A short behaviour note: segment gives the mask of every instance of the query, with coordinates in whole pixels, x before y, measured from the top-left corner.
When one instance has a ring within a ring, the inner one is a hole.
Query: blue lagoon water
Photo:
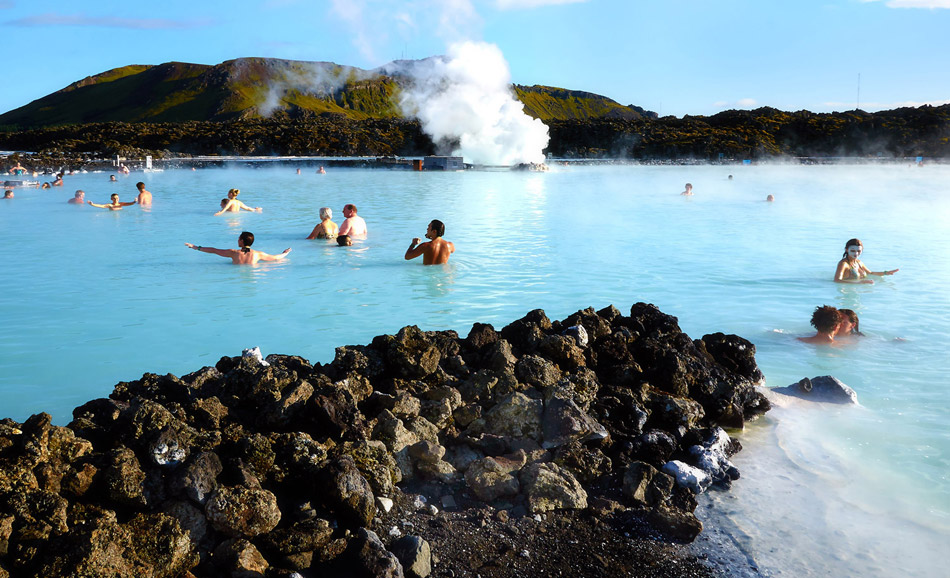
[[[72,408],[146,372],[185,374],[252,346],[329,363],[338,345],[363,343],[412,323],[426,330],[453,329],[465,336],[475,321],[503,326],[534,308],[543,308],[551,318],[562,318],[581,308],[615,305],[625,312],[637,300],[655,303],[693,337],[720,330],[752,340],[768,386],[785,386],[807,376],[832,374],[858,391],[861,407],[821,407],[783,404],[738,435],[746,449],[734,458],[743,475],[729,492],[704,497],[699,515],[726,528],[734,542],[764,576],[940,576],[950,529],[950,211],[949,166],[760,166],[742,167],[554,166],[549,174],[496,171],[433,173],[337,168],[322,176],[285,167],[179,170],[131,175],[109,184],[107,172],[68,176],[64,189],[18,189],[14,200],[0,200],[0,228],[5,242],[0,291],[0,414],[22,421],[39,410],[53,414],[55,423],[68,424]],[[822,303],[855,309],[866,337],[851,346],[831,349],[800,344],[793,337],[810,333],[810,312]],[[324,241],[306,241],[321,206],[331,206],[337,223],[347,202],[355,203],[371,229],[369,238],[345,249]],[[405,249],[434,217],[444,221],[457,250],[448,266],[428,267],[402,260]],[[834,267],[851,236],[864,240],[864,261],[874,270],[900,267],[900,272],[869,287],[831,283]],[[188,250],[183,243],[232,248],[243,229],[256,234],[255,248],[272,253],[294,248],[287,261],[251,267],[234,267],[227,259]],[[156,199],[150,211],[134,206],[118,212],[65,204],[77,188],[85,189],[87,198],[104,204],[113,191],[131,201],[136,180],[144,180]],[[231,186],[242,189],[240,199],[264,212],[214,217],[219,201]],[[694,184],[694,197],[679,196],[685,182]]]

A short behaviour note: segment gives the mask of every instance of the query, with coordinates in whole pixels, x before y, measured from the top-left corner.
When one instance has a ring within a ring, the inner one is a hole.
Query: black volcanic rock
[[[637,535],[662,535],[675,542],[692,540],[703,527],[693,514],[696,497],[660,469],[674,463],[709,469],[723,485],[739,476],[726,458],[739,448],[720,427],[737,427],[769,407],[754,385],[761,378],[750,343],[736,336],[713,334],[695,342],[681,332],[675,319],[642,302],[626,317],[615,308],[584,309],[558,322],[537,309],[499,331],[477,323],[464,339],[452,331],[424,332],[413,325],[364,345],[340,347],[333,362],[325,367],[295,356],[269,355],[265,366],[252,358],[229,358],[182,377],[145,374],[141,379],[118,384],[110,399],[94,400],[76,408],[70,427],[53,426],[45,413],[21,423],[0,419],[0,575],[94,575],[108,570],[117,576],[320,575],[394,575],[423,575],[429,544],[433,572],[469,569],[487,542],[503,536],[508,549],[494,553],[506,561],[498,577],[557,569],[581,576],[639,572],[617,557],[606,569],[581,548],[571,561],[557,562],[555,549],[535,559],[505,554],[553,547],[539,532],[559,533],[566,523],[587,537],[563,538],[561,546],[570,550],[576,539],[605,541],[617,527]],[[569,327],[583,328],[589,343],[568,335]],[[471,523],[494,530],[458,534]],[[654,575],[675,575],[673,566]]]

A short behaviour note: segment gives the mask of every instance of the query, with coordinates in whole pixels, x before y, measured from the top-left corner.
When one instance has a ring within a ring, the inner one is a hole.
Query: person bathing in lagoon
[[[348,235],[340,235],[335,238],[339,246],[352,246],[353,242],[351,237]]]
[[[680,194],[683,196],[692,196],[693,194],[692,190],[693,186],[689,183],[686,183],[685,188],[685,190]]]
[[[234,264],[254,264],[260,261],[278,261],[283,259],[291,252],[291,248],[288,248],[278,255],[273,255],[254,250],[250,248],[254,241],[254,235],[246,231],[241,233],[238,239],[239,249],[221,249],[210,247],[205,247],[194,245],[190,243],[185,243],[186,246],[200,252],[215,254],[224,257],[231,258]]]
[[[14,194],[13,190],[7,189],[4,193],[4,199],[10,199],[14,198]]]
[[[348,235],[352,237],[365,238],[368,232],[365,220],[358,216],[356,206],[352,204],[346,204],[343,209],[343,214],[345,218],[339,228],[338,235]]]
[[[768,194],[766,200],[768,202],[774,202],[775,200],[775,199],[774,195],[770,194]]]
[[[323,166],[320,166],[318,170],[317,169],[317,174],[326,174],[326,172]]]
[[[115,175],[110,175],[110,182],[117,182],[117,179]]]
[[[836,339],[864,336],[859,329],[859,319],[856,313],[850,309],[839,309],[839,320],[840,324],[836,334]]]
[[[332,221],[332,210],[328,207],[322,207],[319,211],[321,222],[316,225],[310,234],[306,239],[315,239],[319,238],[326,239],[336,237],[339,231],[339,226]]]
[[[63,175],[64,174],[61,173],[57,174],[55,179],[52,183],[52,186],[63,186],[64,183],[63,179]]]
[[[113,193],[110,198],[112,203],[108,204],[98,204],[91,201],[87,201],[89,205],[99,208],[106,208],[114,211],[116,210],[120,210],[124,207],[134,205],[136,204],[136,201],[130,202],[120,202],[118,194]]]
[[[405,260],[410,260],[422,255],[424,265],[444,264],[448,262],[450,256],[455,250],[454,244],[443,239],[445,226],[440,220],[432,220],[428,226],[425,237],[431,240],[420,244],[421,239],[415,237],[404,255]]]
[[[150,206],[152,203],[152,194],[146,190],[144,182],[138,182],[136,186],[138,193],[136,200],[140,206],[141,205]]]
[[[868,275],[882,276],[895,274],[899,269],[888,270],[877,272],[873,272],[860,261],[859,257],[863,251],[863,245],[859,239],[854,238],[847,241],[842,259],[839,262],[835,272],[834,281],[842,283],[858,283],[873,284],[873,280],[867,278]]]
[[[85,204],[84,195],[85,194],[83,190],[77,190],[75,193],[74,198],[68,200],[67,202],[70,204]]]
[[[51,188],[51,186],[49,182],[44,182],[41,187],[43,189],[47,189]]]
[[[240,193],[240,189],[233,188],[228,191],[228,202],[219,212],[215,213],[215,217],[226,212],[239,212],[240,210],[244,210],[254,212],[263,212],[261,207],[252,208],[247,206],[236,198]]]
[[[835,343],[835,336],[840,326],[842,316],[836,308],[832,306],[825,305],[816,308],[811,319],[811,324],[817,331],[815,335],[811,337],[799,337],[798,340],[806,343],[831,345]]]

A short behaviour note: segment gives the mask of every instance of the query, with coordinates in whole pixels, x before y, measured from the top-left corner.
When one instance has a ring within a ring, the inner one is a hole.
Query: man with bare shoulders
[[[424,265],[444,264],[448,262],[450,256],[455,250],[454,244],[443,239],[445,226],[440,220],[432,220],[428,226],[425,237],[431,240],[422,244],[420,238],[414,238],[404,257],[407,261],[422,255]]]
[[[138,204],[141,205],[148,206],[152,204],[152,194],[146,190],[144,182],[137,182],[136,187],[139,191],[136,199]]]
[[[74,198],[68,200],[67,202],[70,204],[85,204],[84,195],[85,194],[83,190],[77,190],[75,193]]]
[[[190,243],[185,243],[186,246],[200,252],[215,254],[224,257],[231,258],[234,264],[255,264],[260,261],[278,261],[283,259],[291,252],[291,248],[288,248],[280,254],[276,255],[271,255],[263,252],[250,249],[254,241],[254,234],[245,231],[241,233],[238,239],[239,249],[219,249],[211,247],[205,247],[194,245]]]
[[[110,197],[110,204],[98,204],[91,201],[87,202],[90,206],[112,210],[114,211],[123,209],[123,207],[135,205],[137,201],[127,202],[119,202],[119,194],[113,193]]]
[[[834,306],[825,305],[816,308],[812,315],[811,324],[816,330],[816,335],[809,337],[802,337],[796,338],[800,341],[811,344],[836,345],[835,337],[841,324],[841,314]]]
[[[346,204],[343,209],[344,220],[339,227],[338,235],[346,235],[357,238],[363,238],[367,236],[367,227],[365,221],[357,215],[357,209],[355,205],[351,204]]]

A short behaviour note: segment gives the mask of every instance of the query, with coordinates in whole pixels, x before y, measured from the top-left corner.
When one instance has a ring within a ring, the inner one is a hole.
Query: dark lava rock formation
[[[671,544],[692,541],[701,530],[694,493],[713,483],[726,485],[739,475],[726,458],[740,448],[721,428],[736,428],[770,407],[754,386],[761,381],[752,343],[733,335],[713,334],[694,341],[680,331],[676,319],[645,303],[636,303],[627,317],[613,307],[581,310],[562,321],[552,321],[539,309],[499,330],[477,323],[464,339],[452,331],[424,332],[412,325],[363,345],[339,347],[332,363],[323,366],[295,356],[226,358],[186,376],[144,374],[140,380],[118,383],[109,398],[93,400],[75,409],[69,427],[51,426],[49,414],[34,415],[24,423],[0,420],[0,576],[508,576],[558,572],[574,576],[700,576],[712,573],[696,560],[684,559]]]

